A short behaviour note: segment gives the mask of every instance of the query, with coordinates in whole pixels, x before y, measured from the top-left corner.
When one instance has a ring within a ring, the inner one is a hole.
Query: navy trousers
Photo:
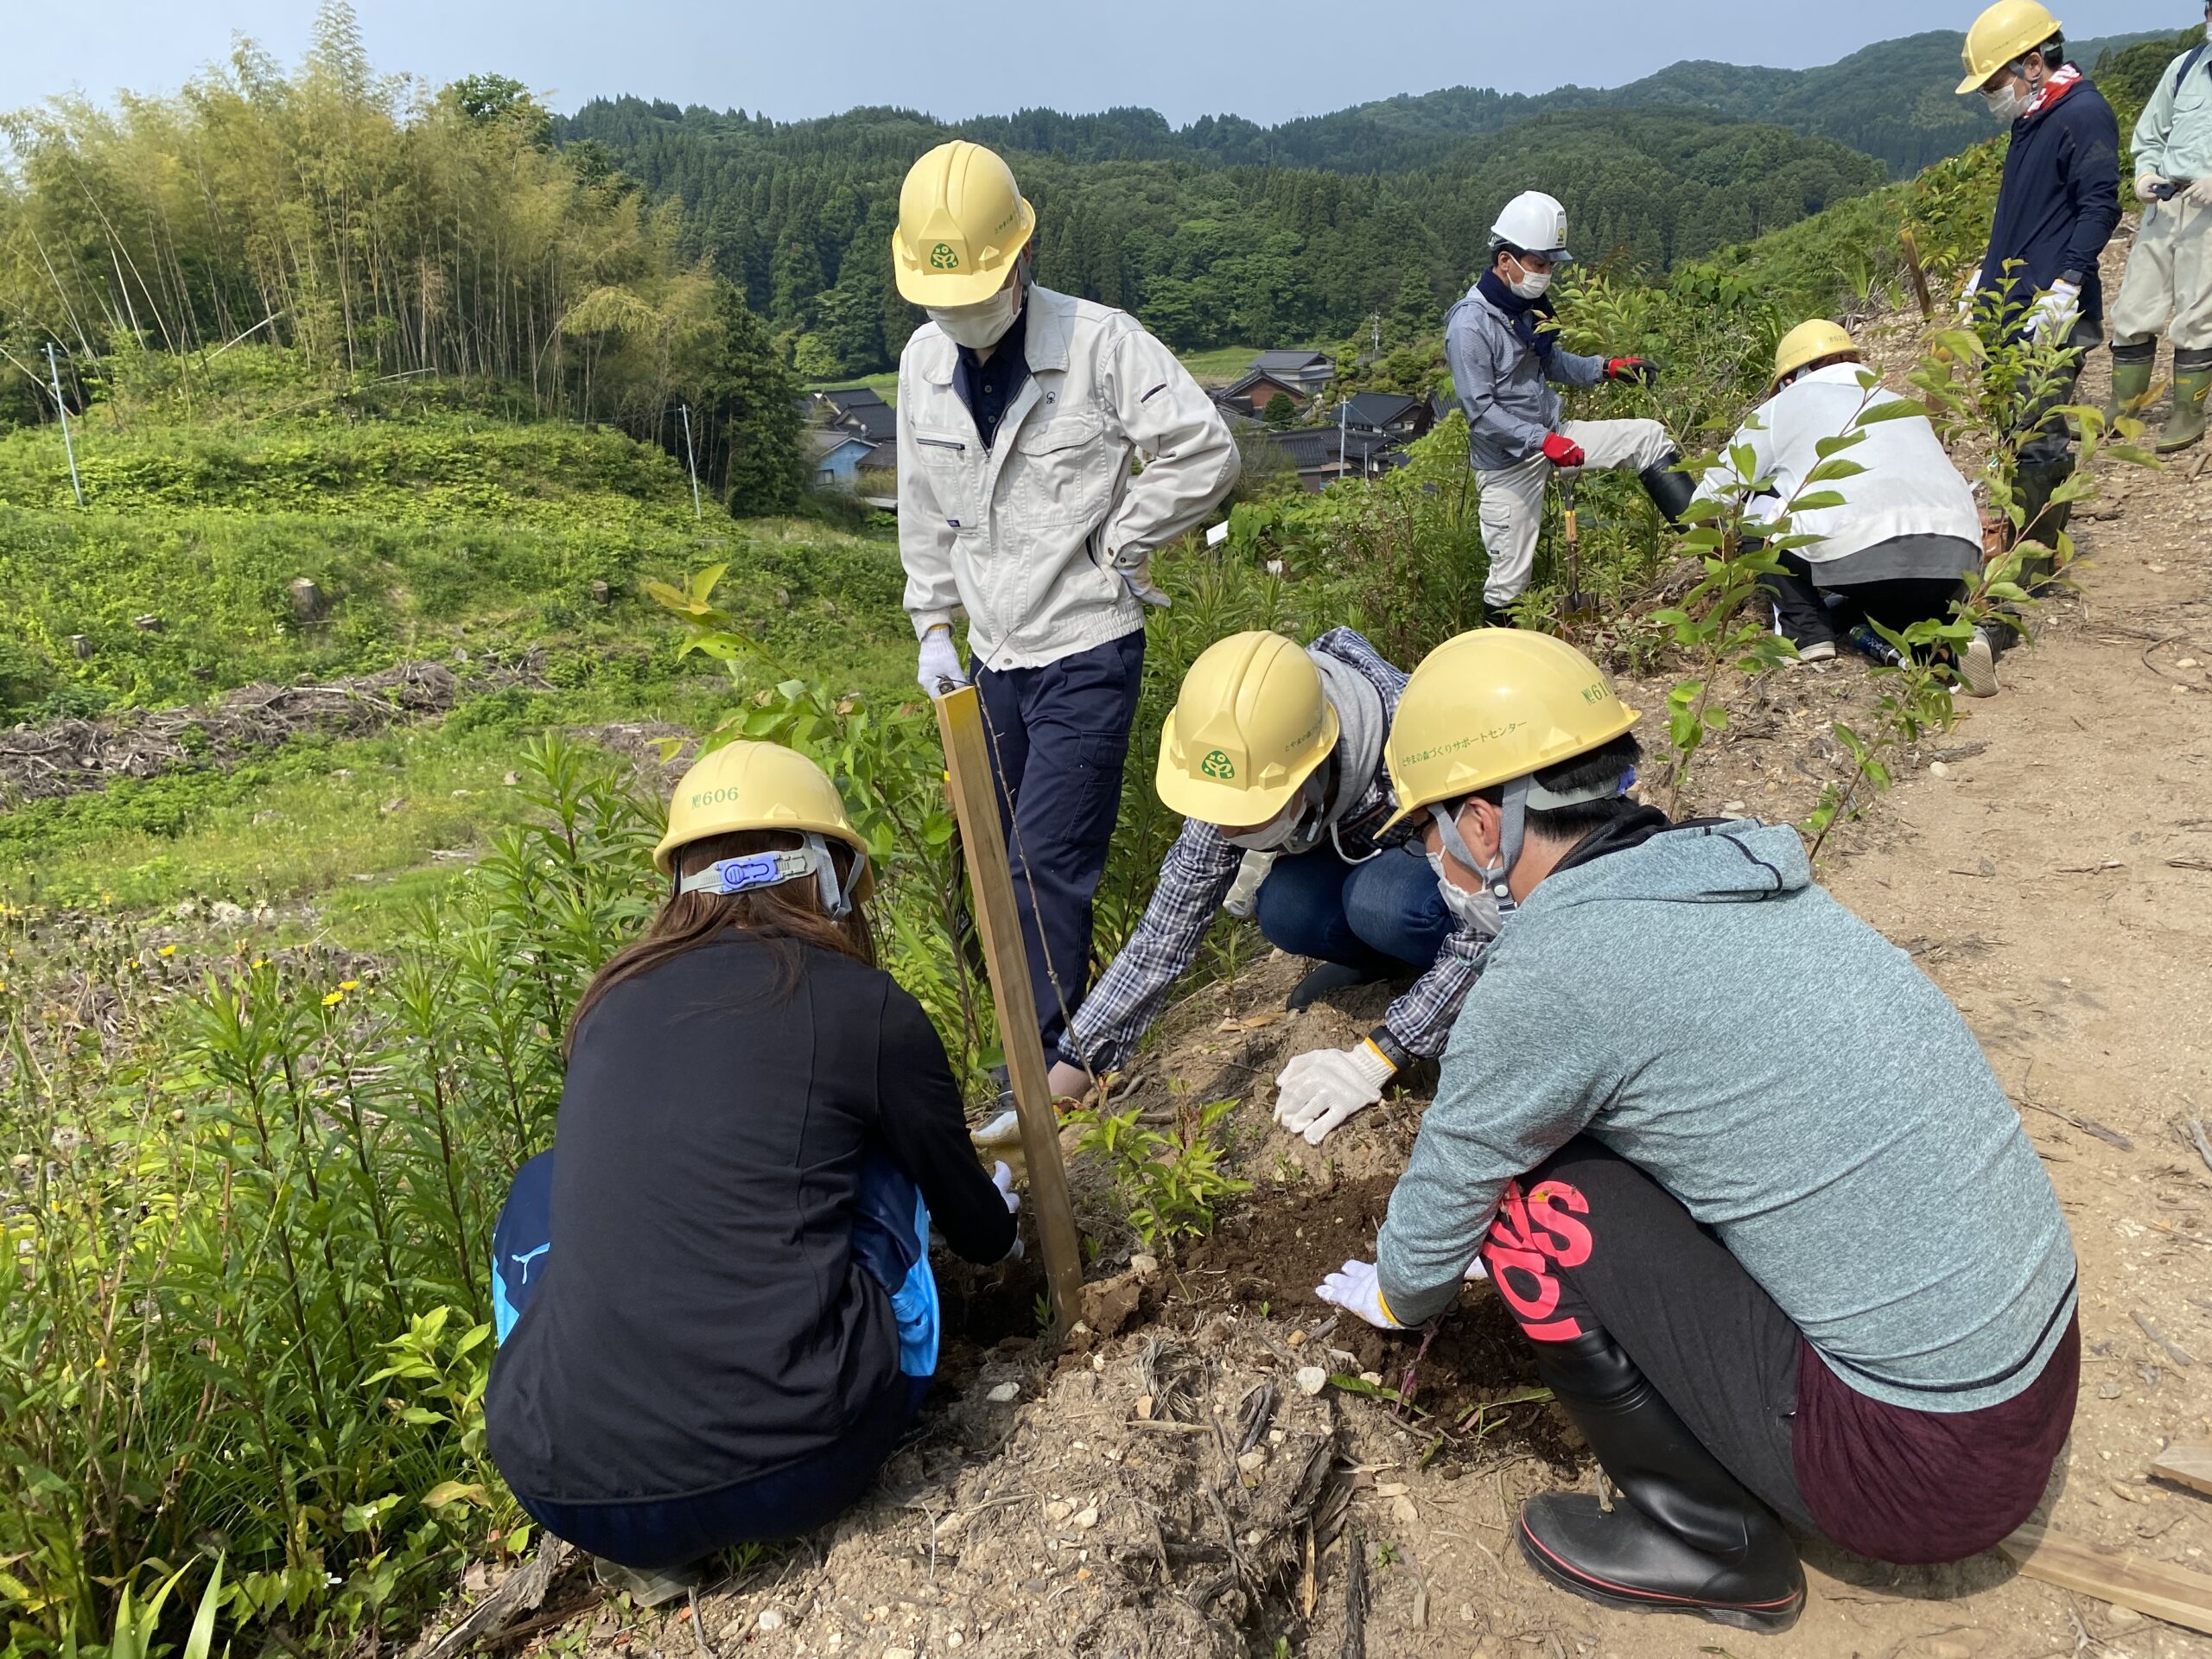
[[[1436,885],[1436,878],[1416,844],[1400,845],[1357,864],[1345,861],[1326,842],[1306,854],[1278,859],[1257,893],[1255,916],[1268,941],[1291,954],[1393,974],[1426,972],[1456,926]]]
[[[971,671],[982,704],[1044,1047],[1054,1054],[1066,1024],[1088,988],[1095,893],[1103,871],[1118,814],[1124,766],[1141,689],[1145,637],[1141,630],[1039,668],[996,671],[975,664]]]

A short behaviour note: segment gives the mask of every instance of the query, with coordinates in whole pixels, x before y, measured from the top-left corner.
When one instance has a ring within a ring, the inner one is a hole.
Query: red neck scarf
[[[2083,79],[2082,72],[2071,62],[2063,65],[2046,77],[2018,118],[2024,119],[2037,115],[2053,105]]]

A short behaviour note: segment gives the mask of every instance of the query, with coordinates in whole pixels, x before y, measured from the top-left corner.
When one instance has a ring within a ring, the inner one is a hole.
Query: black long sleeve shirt
[[[490,1452],[516,1491],[543,1501],[593,1503],[678,1497],[751,1479],[825,1448],[880,1399],[898,1377],[898,1338],[887,1296],[850,1249],[858,1170],[865,1154],[880,1150],[915,1180],[938,1231],[956,1252],[979,1263],[1000,1260],[1014,1241],[1014,1223],[969,1143],[960,1099],[941,1041],[918,1003],[885,973],[835,952],[799,945],[796,988],[779,995],[776,946],[733,933],[616,986],[577,1031],[556,1126],[550,1249],[536,1294],[495,1359],[486,1403]]]

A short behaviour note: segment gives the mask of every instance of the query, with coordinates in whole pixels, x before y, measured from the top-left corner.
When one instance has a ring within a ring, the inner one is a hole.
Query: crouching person
[[[960,1099],[941,1041],[917,1001],[876,967],[862,905],[872,887],[866,851],[830,781],[809,759],[770,743],[734,742],[701,759],[678,784],[656,860],[672,892],[645,938],[613,956],[590,984],[574,1018],[554,1149],[525,1165],[494,1235],[498,1351],[486,1402],[490,1451],[524,1510],[556,1536],[628,1569],[679,1569],[734,1542],[789,1537],[823,1525],[866,1491],[916,1412],[937,1359],[937,1296],[926,1253],[931,1224],[969,1261],[995,1262],[1016,1247],[1010,1178],[983,1173],[968,1141]]]
[[[1838,485],[1840,504],[1805,509],[1793,517],[1792,531],[1817,539],[1778,556],[1780,569],[1764,579],[1777,627],[1807,661],[1834,658],[1840,624],[1877,656],[1895,656],[1879,635],[1854,632],[1872,621],[1899,633],[1919,620],[1948,620],[1981,562],[1980,520],[1972,493],[1924,414],[1898,415],[1897,394],[1863,387],[1864,359],[1851,334],[1832,321],[1813,319],[1791,330],[1777,346],[1771,393],[1736,432],[1705,485],[1714,493],[1765,482],[1777,499],[1789,500],[1825,458],[1821,447],[1859,423],[1860,442],[1840,454],[1862,470]],[[1990,625],[1968,642],[1959,671],[1969,695],[1991,696],[1998,690],[1995,664],[2003,625]],[[1741,450],[1753,461],[1751,477],[1738,476],[1734,460]]]
[[[1412,675],[1390,740],[1390,770],[1404,811],[1421,814],[1450,880],[1517,900],[1468,1000],[1380,1236],[1378,1264],[1347,1263],[1322,1294],[1379,1325],[1414,1326],[1440,1315],[1484,1266],[1534,1349],[1537,1367],[1627,1503],[1554,1492],[1523,1505],[1517,1541],[1537,1572],[1572,1592],[1616,1608],[1686,1611],[1751,1630],[1786,1629],[1806,1594],[1793,1531],[1895,1564],[1950,1561],[1989,1548],[2035,1510],[2069,1430],[2080,1368],[2075,1256],[2056,1199],[2007,1099],[1958,1013],[1908,958],[1815,885],[1796,831],[1750,821],[1680,825],[1619,797],[1636,751],[1627,711],[1586,658],[1556,639],[1487,632],[1447,641]]]
[[[1380,1098],[1390,1078],[1414,1057],[1439,1054],[1497,921],[1495,906],[1481,893],[1449,906],[1431,868],[1411,842],[1376,838],[1398,810],[1383,765],[1384,743],[1406,677],[1353,630],[1337,628],[1304,649],[1281,635],[1257,630],[1220,639],[1193,661],[1164,726],[1154,783],[1161,802],[1186,819],[1137,929],[1070,1023],[1052,1079],[1057,1095],[1080,1092],[1089,1067],[1100,1072],[1122,1065],[1198,950],[1249,854],[1272,859],[1253,905],[1262,933],[1281,950],[1319,961],[1288,1000],[1298,1009],[1332,989],[1394,977],[1414,982],[1361,1044],[1299,1054],[1278,1077],[1277,1122],[1315,1146],[1353,1113]]]

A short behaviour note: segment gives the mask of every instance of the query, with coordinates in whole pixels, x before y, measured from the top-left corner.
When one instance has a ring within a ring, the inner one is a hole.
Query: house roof
[[[855,432],[872,442],[881,442],[895,436],[897,427],[897,411],[889,405],[879,402],[856,404],[836,417],[836,425]]]
[[[827,389],[817,391],[816,395],[842,414],[861,406],[873,405],[887,406],[879,393],[866,386]]]
[[[1421,406],[1421,400],[1414,397],[1385,392],[1369,391],[1355,394],[1328,411],[1332,423],[1342,410],[1350,425],[1381,429],[1404,418]]]
[[[1378,461],[1396,449],[1396,440],[1377,434],[1354,431],[1341,433],[1332,426],[1284,429],[1269,432],[1267,439],[1285,454],[1296,470],[1305,473],[1334,467],[1341,452],[1346,467],[1364,467],[1371,459]]]
[[[832,429],[816,429],[808,432],[806,435],[817,463],[839,454],[849,446],[854,446],[862,452],[873,448],[869,441],[857,435]]]
[[[1263,385],[1272,385],[1297,402],[1303,403],[1308,395],[1308,388],[1294,378],[1280,374],[1255,369],[1249,372],[1228,386],[1220,389],[1213,394],[1217,401],[1243,397],[1255,387]]]
[[[1334,361],[1327,353],[1311,349],[1273,349],[1262,352],[1252,362],[1250,368],[1256,372],[1310,375],[1317,371],[1325,372],[1333,371]]]

